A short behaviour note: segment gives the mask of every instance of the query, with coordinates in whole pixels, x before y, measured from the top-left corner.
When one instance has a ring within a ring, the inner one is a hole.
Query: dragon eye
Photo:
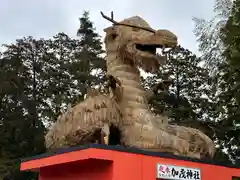
[[[117,37],[117,34],[112,34],[111,36],[114,41]]]

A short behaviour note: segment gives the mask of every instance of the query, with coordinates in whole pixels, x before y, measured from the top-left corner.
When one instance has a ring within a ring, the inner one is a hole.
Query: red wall
[[[128,180],[156,180],[156,164],[159,163],[179,166],[183,166],[191,168],[197,168],[201,169],[201,180],[232,180],[232,176],[236,176],[240,177],[240,169],[229,168],[221,166],[217,166],[213,165],[198,163],[187,161],[161,158],[136,154],[123,153],[119,152],[115,152],[113,168],[113,176],[114,174],[113,180]]]
[[[192,168],[197,168],[201,170],[201,180],[232,180],[232,176],[240,177],[240,169],[226,167],[181,160],[180,160],[157,157],[118,151],[92,148],[82,150],[74,151],[33,160],[22,163],[21,166],[22,170],[23,170],[40,168],[39,180],[156,180],[156,166],[158,163],[176,166],[182,166]]]
[[[101,161],[93,160],[95,161],[87,160],[85,161],[80,161],[78,162],[61,165],[54,166],[46,168],[41,168],[40,171],[39,176],[39,180],[105,180],[109,179],[110,180],[112,176],[112,166],[109,164],[112,162]]]

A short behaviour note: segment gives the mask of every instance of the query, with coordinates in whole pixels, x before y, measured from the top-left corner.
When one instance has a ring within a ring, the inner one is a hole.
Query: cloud
[[[208,18],[212,16],[212,10],[213,0],[203,0],[199,1],[187,0],[180,1],[174,0],[153,0],[149,1],[141,0],[106,0],[102,1],[94,0],[83,1],[75,0],[42,0],[40,1],[24,0],[19,1],[15,0],[2,0],[0,8],[0,44],[12,42],[17,38],[30,35],[38,38],[42,37],[47,38],[52,36],[59,32],[63,32],[67,33],[72,37],[76,36],[76,32],[79,26],[79,22],[78,17],[82,15],[83,10],[89,10],[90,12],[91,19],[94,23],[99,33],[103,36],[104,34],[102,29],[110,25],[111,24],[100,16],[100,11],[102,11],[106,14],[110,14],[111,11],[114,11],[115,20],[121,20],[130,16],[138,15],[147,20],[152,27],[163,29],[169,29],[178,35],[181,44],[185,47],[196,52],[197,50],[196,39],[193,33],[193,26],[192,17],[194,16]]]

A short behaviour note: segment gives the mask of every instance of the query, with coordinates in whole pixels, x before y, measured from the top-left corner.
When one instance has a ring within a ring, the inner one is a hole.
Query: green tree
[[[85,11],[80,19],[80,27],[78,31],[79,40],[70,38],[64,33],[59,33],[52,38],[47,40],[41,39],[37,40],[32,37],[18,39],[15,44],[5,45],[6,50],[0,55],[0,78],[1,82],[0,87],[0,133],[1,137],[0,142],[0,179],[36,179],[36,175],[31,173],[24,173],[19,171],[19,159],[24,157],[36,155],[45,151],[44,144],[44,134],[45,128],[44,124],[51,122],[66,108],[68,103],[74,104],[82,100],[88,86],[93,87],[103,82],[106,69],[105,60],[101,57],[103,52],[100,38],[93,27],[93,23],[89,19],[89,14]]]
[[[37,65],[38,63],[35,54],[37,52],[34,46],[36,42],[31,37],[19,40],[17,40],[16,44],[7,45],[0,62],[1,66],[1,88],[0,96],[1,100],[0,112],[1,114],[1,122],[0,131],[2,134],[1,146],[0,175],[3,179],[31,179],[35,177],[35,175],[31,173],[23,173],[19,172],[19,158],[35,155],[44,152],[44,141],[43,134],[45,129],[38,115],[38,103],[37,99],[39,99],[37,85]]]
[[[223,52],[223,56],[225,57],[227,66],[229,71],[224,76],[227,83],[228,90],[222,93],[222,95],[226,101],[231,102],[227,107],[228,115],[227,123],[225,122],[229,127],[227,133],[226,131],[225,137],[228,137],[228,146],[230,150],[231,148],[230,154],[234,157],[235,160],[240,162],[240,149],[239,151],[240,143],[240,62],[239,64],[240,56],[240,0],[234,1],[227,21],[221,32],[222,34],[222,40],[225,48]]]
[[[79,71],[79,76],[84,71],[91,75],[89,76],[84,79],[84,76],[76,78],[77,80],[81,78],[82,83],[87,84],[88,88],[90,86],[100,85],[99,84],[103,83],[106,71],[106,63],[103,57],[104,52],[102,47],[102,43],[100,37],[95,31],[93,24],[90,20],[88,11],[84,11],[82,15],[83,16],[79,18],[80,24],[80,26],[77,32],[77,34],[80,40],[79,45],[82,49],[77,53],[76,54],[76,61],[73,65],[74,67],[79,69],[73,69]]]
[[[45,111],[44,120],[51,121],[56,120],[58,115],[60,114],[62,110],[66,109],[68,103],[72,104],[79,95],[81,91],[81,87],[78,86],[75,82],[75,77],[77,73],[76,71],[71,71],[73,66],[75,57],[75,52],[79,51],[78,45],[78,41],[70,38],[67,34],[63,33],[59,33],[51,39],[45,41],[46,50],[42,60],[45,64],[43,76],[44,82],[43,94],[44,98],[44,104]]]
[[[209,88],[209,83],[210,79],[208,70],[200,66],[199,63],[202,61],[198,57],[188,50],[183,48],[181,46],[171,51],[167,55],[167,60],[165,65],[161,66],[158,72],[151,77],[148,77],[146,80],[147,86],[151,86],[151,84],[156,84],[159,80],[161,81],[165,79],[170,79],[174,82],[170,86],[168,91],[159,94],[152,98],[151,103],[152,108],[155,109],[155,113],[165,113],[171,119],[171,123],[190,126],[192,127],[199,128],[206,133],[212,137],[214,133],[211,126],[213,126],[212,119],[209,115],[213,111],[211,108],[212,104],[211,100],[212,96],[211,92]]]
[[[213,10],[215,14],[210,20],[207,20],[195,17],[193,19],[195,26],[194,32],[197,38],[197,39],[199,46],[199,50],[201,53],[201,58],[204,63],[205,66],[209,68],[212,75],[213,75],[218,72],[218,66],[221,66],[221,63],[225,60],[222,56],[222,52],[224,48],[224,46],[221,39],[221,29],[225,24],[228,18],[232,4],[232,0],[215,0],[215,4],[214,5]]]
[[[235,161],[239,158],[238,157],[236,150],[239,149],[239,132],[237,120],[239,119],[239,104],[237,98],[237,92],[240,90],[237,86],[238,69],[236,63],[234,66],[231,62],[232,56],[230,52],[235,48],[239,48],[235,41],[235,43],[231,43],[234,36],[237,37],[237,26],[233,27],[231,24],[233,15],[234,8],[233,1],[227,0],[216,0],[214,11],[216,12],[216,16],[212,20],[207,22],[207,21],[196,19],[196,27],[195,31],[200,45],[200,50],[203,55],[203,60],[206,64],[210,64],[208,67],[211,71],[216,70],[212,74],[212,78],[213,80],[211,86],[212,92],[215,93],[214,107],[216,108],[215,114],[217,114],[215,120],[217,123],[216,131],[216,135],[220,149],[227,149],[228,158]],[[234,0],[234,4],[238,4],[236,2]]]

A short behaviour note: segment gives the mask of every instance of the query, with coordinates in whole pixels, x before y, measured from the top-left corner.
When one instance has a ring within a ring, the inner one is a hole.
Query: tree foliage
[[[223,44],[221,40],[221,29],[225,24],[227,20],[229,15],[232,2],[231,0],[215,0],[215,4],[213,8],[215,15],[212,19],[208,20],[203,19],[195,17],[193,19],[195,26],[194,32],[197,38],[198,43],[199,47],[199,51],[201,52],[201,58],[203,61],[205,66],[211,69],[211,74],[213,74],[217,73],[218,69],[217,67],[222,63],[224,59],[222,56],[222,52],[224,48]]]
[[[93,28],[93,24],[89,19],[89,13],[88,11],[84,11],[82,16],[83,17],[79,18],[80,23],[80,26],[77,32],[77,34],[80,39],[79,44],[82,49],[77,55],[77,57],[85,62],[87,64],[80,64],[76,66],[80,67],[82,67],[87,65],[88,69],[87,69],[90,74],[93,75],[85,82],[90,86],[98,85],[102,83],[104,79],[105,75],[106,69],[106,64],[104,59],[103,58],[104,52],[102,47],[102,43],[99,34],[95,33],[95,28]],[[82,62],[78,61],[80,62],[78,63],[84,63]]]
[[[163,113],[171,119],[171,123],[189,126],[199,128],[206,133],[212,137],[214,133],[213,127],[214,125],[213,118],[207,115],[211,113],[214,114],[214,111],[212,107],[213,102],[211,101],[212,95],[209,84],[211,81],[211,77],[209,77],[209,71],[205,68],[201,67],[199,63],[201,62],[200,58],[196,57],[196,55],[180,46],[167,53],[167,59],[166,64],[160,67],[157,73],[152,76],[148,77],[144,82],[145,86],[149,87],[163,80],[170,79],[174,82],[170,86],[168,92],[164,92],[155,96],[156,97],[151,98],[151,106],[154,110],[155,113]]]
[[[222,40],[225,48],[222,55],[226,58],[226,63],[229,67],[229,71],[225,75],[225,80],[228,84],[228,90],[224,92],[223,96],[230,102],[227,107],[228,115],[227,123],[229,127],[225,135],[229,141],[229,149],[231,148],[230,152],[236,161],[240,162],[240,149],[239,151],[240,143],[240,62],[239,64],[240,56],[240,1],[237,0],[232,3],[230,14],[226,23],[221,32],[222,34]]]
[[[19,159],[24,157],[31,156],[44,152],[44,135],[49,123],[53,122],[61,112],[65,110],[68,103],[73,104],[82,101],[87,89],[104,83],[106,71],[106,64],[103,58],[104,54],[100,37],[96,32],[94,26],[89,17],[89,12],[85,11],[79,19],[80,25],[77,31],[77,38],[71,38],[66,34],[61,32],[49,39],[36,39],[32,37],[25,37],[21,39],[17,39],[15,43],[5,45],[5,50],[0,53],[0,142],[0,179],[20,179],[29,180],[36,179],[36,174],[28,173],[19,172]],[[168,91],[155,95],[149,103],[154,113],[162,113],[169,117],[171,123],[189,126],[200,129],[216,141],[219,148],[216,159],[224,159],[239,160],[239,123],[240,84],[239,41],[239,0],[235,0],[233,5],[230,0],[217,0],[214,11],[218,14],[210,21],[195,18],[196,27],[195,32],[198,38],[199,45],[202,56],[198,57],[188,50],[180,46],[167,54],[167,61],[165,65],[161,66],[157,72],[146,78],[141,78],[147,90],[160,81],[170,77],[173,81]],[[224,147],[228,153],[221,153]]]
[[[239,23],[236,23],[239,16],[239,1],[217,0],[214,9],[217,15],[209,22],[202,20],[195,21],[197,25],[196,28],[196,34],[198,38],[200,46],[200,50],[203,55],[202,57],[204,61],[211,64],[215,71],[212,75],[213,80],[211,85],[213,93],[215,90],[215,101],[216,113],[217,115],[215,120],[218,124],[216,129],[218,130],[216,134],[218,141],[218,143],[221,149],[225,148],[230,159],[236,162],[239,158],[239,152],[236,151],[239,149],[239,117],[239,90],[240,86],[238,86],[239,78],[239,68],[237,60],[239,59],[239,53],[237,49],[239,49],[238,39],[239,33]],[[205,22],[204,26],[201,22]],[[213,68],[207,67],[212,70]]]
[[[93,24],[90,20],[86,11],[80,19],[80,27],[78,31],[79,39],[70,38],[66,33],[59,33],[50,39],[35,39],[32,37],[26,37],[19,39],[14,43],[9,45],[5,45],[5,50],[1,53],[0,60],[0,78],[1,82],[0,87],[0,133],[1,137],[0,142],[0,179],[25,179],[36,179],[36,175],[31,173],[23,173],[19,171],[19,159],[45,152],[44,143],[44,135],[47,125],[56,119],[56,118],[66,107],[69,103],[74,104],[82,100],[87,87],[93,86],[102,82],[105,70],[105,64],[101,54],[103,53],[102,46],[99,36],[95,31]]]

